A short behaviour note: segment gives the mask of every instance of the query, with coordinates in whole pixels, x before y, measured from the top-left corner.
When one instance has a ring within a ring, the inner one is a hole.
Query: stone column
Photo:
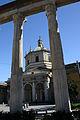
[[[44,83],[44,91],[45,97],[45,101],[48,102],[48,82],[46,80]]]
[[[13,113],[18,112],[22,112],[23,95],[23,70],[22,72],[23,64],[23,27],[24,19],[23,15],[22,15],[19,13],[18,13],[13,16],[14,26],[14,36],[13,43],[12,58],[12,63],[11,74],[10,89],[10,112]]]
[[[70,111],[69,96],[68,91],[67,80],[65,68],[64,64],[63,55],[61,43],[61,40],[59,39],[60,37],[57,30],[58,30],[57,27],[58,27],[57,24],[58,26],[56,19],[56,7],[55,3],[51,3],[53,4],[48,4],[46,7],[47,16],[48,20],[49,33],[50,41],[51,54],[52,58],[52,66],[53,66],[52,70],[53,74],[54,88],[55,101],[56,107],[56,111],[63,111],[68,112]]]
[[[36,92],[35,88],[36,90],[35,86],[35,82],[33,80],[32,91],[32,99],[34,103],[36,100]]]

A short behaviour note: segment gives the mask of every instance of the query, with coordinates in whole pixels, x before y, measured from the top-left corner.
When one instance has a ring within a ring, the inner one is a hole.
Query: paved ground
[[[25,109],[23,106],[23,109],[27,111],[31,109],[38,111],[47,111],[45,110],[51,111],[55,111],[55,105],[41,105],[31,106],[27,105],[29,106],[25,106]],[[0,113],[1,111],[5,112],[9,112],[10,111],[10,107],[6,104],[0,104]]]
[[[8,104],[0,104],[0,113],[1,111],[4,112],[9,112],[10,111],[10,107],[8,106],[6,105]]]
[[[32,109],[37,111],[37,113],[36,120],[42,120],[40,119],[44,116],[42,115],[45,114],[47,110],[47,114],[52,114],[50,113],[55,112],[55,105],[36,105],[34,106],[25,106],[24,110],[28,111],[28,110]],[[0,104],[0,113],[1,111],[4,112],[9,112],[10,111],[10,107],[6,104]],[[74,120],[77,120],[77,118],[74,118]]]

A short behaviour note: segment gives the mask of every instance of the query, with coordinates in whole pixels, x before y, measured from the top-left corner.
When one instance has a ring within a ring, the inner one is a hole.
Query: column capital
[[[47,17],[50,15],[56,15],[56,12],[57,8],[55,4],[55,3],[50,4],[52,3],[48,4],[47,4],[45,8],[46,9],[46,13]]]
[[[18,12],[13,15],[13,20],[15,24],[18,20],[19,23],[23,23],[27,21],[24,15],[23,14],[23,13]]]
[[[18,74],[18,72],[22,72],[23,64],[23,25],[25,21],[25,17],[23,13],[19,12],[17,12],[13,15],[14,29],[14,37],[13,44],[12,59],[12,69],[11,67],[12,74]]]

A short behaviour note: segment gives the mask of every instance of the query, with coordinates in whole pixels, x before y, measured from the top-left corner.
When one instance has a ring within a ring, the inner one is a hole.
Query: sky
[[[59,27],[61,39],[63,51],[64,57],[64,63],[67,64],[71,63],[76,62],[76,60],[80,61],[80,2],[72,4],[62,7],[58,8],[57,10],[57,14]],[[42,39],[45,47],[49,49],[50,49],[49,44],[49,40],[48,25],[48,21],[46,16],[46,12],[43,12],[41,13],[26,17],[28,22],[24,23],[23,36],[23,70],[25,70],[25,59],[24,59],[26,51],[29,52],[30,48],[31,45],[32,49],[33,51],[37,46],[37,42],[39,38],[40,35]],[[14,34],[14,26],[13,22],[8,22],[10,23],[1,24],[0,27],[0,82],[3,82],[7,80],[11,75],[11,71],[12,55],[13,36]],[[10,2],[12,0],[0,0],[0,5]]]

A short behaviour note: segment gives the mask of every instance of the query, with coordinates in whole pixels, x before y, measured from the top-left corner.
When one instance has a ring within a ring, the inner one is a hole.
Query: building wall
[[[1,84],[0,87],[0,104],[4,103],[2,102],[6,103],[7,101],[7,86]]]
[[[32,85],[33,81],[37,82],[36,83],[36,84],[41,82],[42,80],[43,84],[47,79],[47,74],[49,76],[50,80],[50,81],[48,89],[49,102],[54,102],[54,94],[53,83],[52,74],[50,70],[48,69],[44,70],[46,69],[38,69],[40,70],[36,69],[34,71],[33,69],[34,73],[33,75],[31,70],[29,74],[29,72],[26,73],[25,71],[24,73],[23,77],[24,75],[24,84],[29,83]],[[74,81],[75,83],[76,84],[77,84],[79,94],[78,95],[77,100],[79,100],[80,102],[80,78],[79,69],[78,71],[77,67],[75,63],[74,64],[70,64],[65,66],[66,67],[67,79],[69,81]],[[8,86],[0,85],[0,103],[1,103],[5,102],[5,104],[7,100],[8,102],[8,98],[6,97],[10,97],[9,94],[9,87]],[[8,84],[10,84],[9,82]],[[7,92],[8,90],[8,94]]]
[[[50,52],[42,50],[40,51],[36,51],[30,52],[26,55],[25,60],[25,64],[26,64],[25,68],[25,72],[26,70],[27,72],[31,70],[30,69],[38,67],[48,68],[51,69],[52,67],[51,59],[50,56],[51,58]],[[36,62],[36,56],[40,57],[39,58],[39,60],[40,61]]]

